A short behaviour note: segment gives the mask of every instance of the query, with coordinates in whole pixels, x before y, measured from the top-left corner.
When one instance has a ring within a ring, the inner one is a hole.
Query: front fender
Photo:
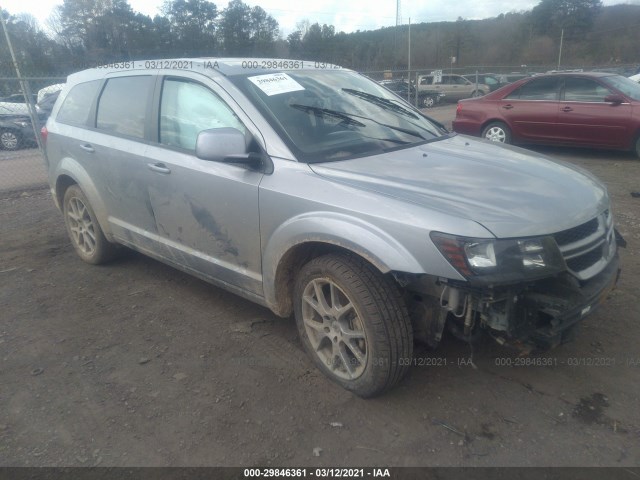
[[[352,252],[367,260],[382,272],[399,271],[410,273],[419,273],[423,271],[422,266],[406,248],[386,232],[375,226],[360,219],[339,213],[322,211],[302,214],[288,220],[276,229],[268,240],[263,251],[263,286],[266,303],[273,309],[278,309],[276,277],[277,271],[283,257],[292,249],[301,244],[312,242],[335,245]]]
[[[97,188],[84,168],[79,162],[72,158],[68,157],[64,157],[58,164],[53,175],[55,181],[54,185],[57,201],[61,210],[63,209],[62,203],[64,193],[59,191],[59,182],[65,176],[71,178],[82,190],[89,201],[105,237],[110,241],[114,240],[109,226],[107,210]]]

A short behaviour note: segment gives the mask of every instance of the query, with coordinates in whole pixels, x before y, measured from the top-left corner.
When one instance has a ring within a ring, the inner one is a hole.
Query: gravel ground
[[[585,320],[574,342],[535,357],[534,365],[520,365],[512,353],[488,342],[472,348],[448,337],[435,351],[419,350],[409,377],[387,396],[363,401],[326,380],[304,355],[293,320],[280,320],[265,309],[133,252],[105,267],[88,266],[75,255],[65,233],[62,220],[46,189],[0,193],[0,466],[364,466],[637,466],[640,462],[640,308],[638,304],[640,228],[640,199],[629,194],[640,189],[640,162],[629,154],[566,149],[537,149],[553,157],[581,165],[605,181],[612,196],[617,225],[629,246],[620,252],[623,272],[619,285],[602,308]],[[443,106],[428,111],[443,122],[450,122],[454,106]]]

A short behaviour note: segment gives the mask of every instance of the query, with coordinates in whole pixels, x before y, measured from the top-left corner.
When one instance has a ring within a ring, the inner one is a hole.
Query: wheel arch
[[[421,273],[423,269],[419,262],[395,239],[376,228],[356,219],[352,219],[350,224],[346,219],[329,218],[307,218],[287,223],[274,232],[263,253],[263,281],[265,302],[277,315],[285,317],[290,315],[293,307],[292,296],[296,273],[303,264],[316,257],[329,253],[343,253],[359,257],[384,274],[394,271],[413,273]],[[325,228],[320,232],[316,229],[320,224]]]
[[[95,184],[80,164],[74,160],[66,158],[61,161],[56,170],[54,192],[55,190],[55,200],[60,210],[63,210],[63,202],[65,193],[68,188],[73,185],[78,185],[88,199],[95,214],[98,222],[105,236],[110,241],[114,241],[109,227],[107,210]]]
[[[512,133],[514,131],[513,130],[509,123],[502,118],[490,117],[482,122],[480,129],[480,132],[483,132],[484,130],[489,124],[498,122],[503,124],[507,126]]]

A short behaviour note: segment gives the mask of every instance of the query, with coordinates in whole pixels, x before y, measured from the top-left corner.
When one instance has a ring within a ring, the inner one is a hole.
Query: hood
[[[450,215],[478,222],[499,238],[550,234],[584,223],[608,208],[608,198],[605,186],[592,175],[578,167],[554,161],[541,155],[518,148],[488,142],[461,135],[454,136],[408,149],[349,160],[314,164],[310,165],[313,171],[324,178],[391,197]]]

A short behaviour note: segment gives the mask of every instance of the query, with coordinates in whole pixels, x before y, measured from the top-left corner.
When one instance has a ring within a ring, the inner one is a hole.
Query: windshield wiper
[[[297,104],[291,104],[290,107],[307,112],[312,112],[316,114],[327,116],[339,119],[347,124],[356,126],[361,127],[366,127],[366,125],[354,119],[349,115],[345,113],[329,109],[307,105]]]
[[[412,130],[383,123],[368,117],[356,114],[337,111],[320,107],[298,104],[292,104],[289,106],[306,112],[313,112],[318,114],[340,119],[346,123],[346,124],[361,127],[366,127],[366,125],[354,119],[353,117],[359,118],[376,123],[376,124],[425,140],[427,139],[418,132]]]
[[[394,101],[365,92],[348,88],[343,88],[342,91],[349,94],[370,102],[381,107],[410,117],[416,119],[420,118],[414,113],[398,104],[394,103]]]

